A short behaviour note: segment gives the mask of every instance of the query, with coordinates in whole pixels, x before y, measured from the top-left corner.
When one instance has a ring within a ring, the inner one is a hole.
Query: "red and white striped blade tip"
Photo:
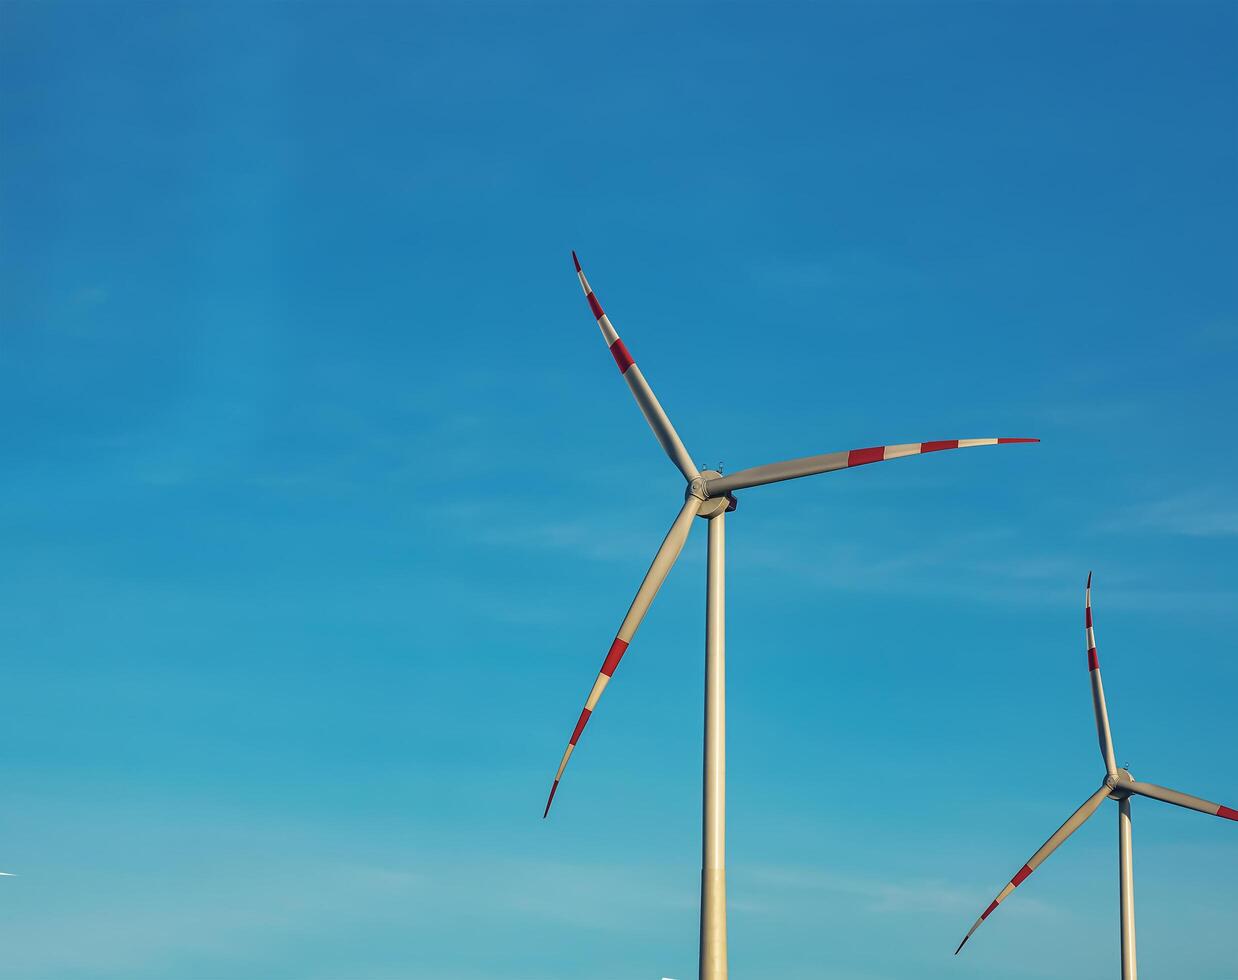
[[[927,441],[918,443],[876,446],[848,450],[846,468],[914,455],[925,454],[940,451],[994,444],[1003,445],[1009,444],[1040,443],[1040,438],[1014,437],[992,437],[984,439],[962,439]],[[887,457],[886,453],[892,449],[897,455]]]
[[[559,784],[559,780],[557,778],[553,783],[546,803],[543,815],[544,820],[547,816]]]
[[[846,455],[845,466],[836,468],[849,468],[872,463],[947,450],[979,446],[1033,443],[1040,443],[1040,438],[1012,437],[991,437],[986,439],[964,440],[959,439],[928,441],[916,443],[877,446],[860,448],[844,451]],[[894,451],[896,455],[890,456],[886,454],[890,451]]]

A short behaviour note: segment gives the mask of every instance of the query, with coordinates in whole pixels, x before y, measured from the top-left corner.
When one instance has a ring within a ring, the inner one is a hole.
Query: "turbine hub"
[[[708,480],[720,478],[721,473],[714,470],[703,470],[698,478],[691,481],[687,487],[686,497],[696,497],[703,501],[698,516],[707,520],[726,512],[734,511],[738,505],[733,495],[729,494],[716,498],[706,498],[705,493],[705,487]]]
[[[1109,795],[1109,799],[1121,800],[1131,796],[1130,791],[1124,788],[1123,784],[1133,782],[1133,778],[1127,769],[1119,769],[1117,773],[1106,777],[1105,784],[1109,787],[1111,791]]]

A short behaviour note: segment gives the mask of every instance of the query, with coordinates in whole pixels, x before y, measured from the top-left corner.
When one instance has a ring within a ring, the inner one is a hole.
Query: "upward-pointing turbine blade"
[[[699,472],[662,407],[594,294],[573,250],[572,257],[580,284],[606,342],[643,415],[667,454],[689,482],[699,477]]]
[[[1094,633],[1090,595],[1092,573],[1089,571],[1085,593],[1085,626],[1088,662],[1097,730],[1100,749],[1108,774],[1113,775],[1117,773],[1116,763]]]
[[[708,497],[719,497],[732,491],[878,462],[943,450],[1013,443],[1037,443],[1039,438],[986,438],[982,439],[961,439],[870,447],[801,458],[754,467],[709,480],[705,486]]]
[[[702,502],[699,498],[689,496],[672,525],[657,553],[624,619],[603,663],[563,755],[551,787],[543,816],[547,815],[565,769],[583,730],[655,596],[681,552]]]
[[[1157,785],[1138,781],[1122,783],[1122,788],[1137,794],[1186,808],[1232,820],[1238,821],[1238,810]]]
[[[956,955],[988,916],[1055,850],[1091,816],[1110,793],[1109,786],[1103,786],[1081,806],[1068,819],[1035,853],[1002,890],[976,921],[956,949]]]

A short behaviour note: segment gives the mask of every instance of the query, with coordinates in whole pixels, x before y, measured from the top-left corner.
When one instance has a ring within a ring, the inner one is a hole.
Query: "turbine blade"
[[[600,329],[621,373],[645,418],[666,453],[689,482],[698,478],[700,474],[666,414],[590,287],[574,250],[572,256],[579,281]]]
[[[1238,810],[1157,785],[1138,781],[1121,784],[1122,788],[1137,794],[1186,808],[1232,820],[1238,821]]]
[[[702,501],[695,497],[688,497],[661,545],[625,617],[601,667],[563,755],[552,784],[543,817],[547,816],[561,778],[582,732],[627,648],[658,591],[681,552]]]
[[[1085,627],[1089,673],[1091,682],[1094,711],[1101,754],[1108,774],[1113,775],[1117,773],[1116,764],[1094,632],[1090,597],[1092,572],[1089,572],[1085,592]]]
[[[1109,787],[1104,785],[1081,806],[1068,819],[1035,853],[1002,890],[975,922],[955,951],[956,955],[984,921],[996,908],[1072,834],[1091,816],[1110,793]]]
[[[1037,443],[1040,439],[1028,438],[986,438],[950,440],[870,447],[801,458],[749,468],[708,481],[706,485],[707,497],[718,497],[733,491],[872,463],[943,450],[1013,443]]]

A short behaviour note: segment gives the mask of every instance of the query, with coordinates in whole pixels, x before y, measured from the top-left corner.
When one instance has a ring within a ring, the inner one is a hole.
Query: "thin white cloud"
[[[894,262],[889,257],[870,250],[845,249],[818,256],[784,256],[754,264],[749,270],[752,281],[759,285],[785,289],[812,291],[882,291],[919,289],[929,284],[930,278],[924,270]]]
[[[1140,531],[1194,537],[1226,537],[1238,535],[1238,493],[1225,492],[1218,489],[1200,489],[1182,492],[1161,499],[1128,506],[1103,525],[1104,530],[1114,532]]]
[[[430,510],[431,520],[448,520],[460,527],[462,535],[478,545],[517,552],[566,553],[578,560],[647,564],[653,557],[678,510],[678,500],[663,508],[664,524],[659,520],[642,520],[639,527],[630,517],[624,518],[584,503],[573,516],[551,517],[531,505],[509,505],[500,509],[491,501],[459,501]]]
[[[927,532],[910,545],[892,544],[877,548],[863,538],[844,539],[836,535],[810,539],[787,524],[778,533],[744,543],[743,567],[768,569],[784,576],[788,587],[843,593],[949,599],[973,599],[1044,608],[1059,608],[1082,602],[1083,581],[1089,569],[1095,568],[1095,549],[1081,545],[1067,552],[1045,550],[1039,541],[1030,541],[1011,527],[997,525],[959,530],[944,526],[936,536]],[[1170,588],[1170,583],[1152,579],[1133,566],[1105,571],[1107,609],[1131,608],[1228,615],[1238,612],[1238,594],[1231,589]],[[1196,533],[1228,527],[1222,510],[1197,514]],[[1238,508],[1230,519],[1238,522]],[[1129,522],[1120,528],[1130,532]]]
[[[976,905],[977,897],[985,888],[966,888],[933,879],[906,879],[895,881],[876,875],[871,876],[838,873],[821,869],[778,866],[760,866],[748,870],[745,875],[756,887],[781,894],[784,901],[799,904],[808,896],[816,895],[821,901],[846,899],[867,913],[914,912],[933,913],[956,911],[966,913]],[[1031,899],[1023,905],[1047,911],[1048,907]],[[771,912],[780,910],[773,908],[766,908]]]

